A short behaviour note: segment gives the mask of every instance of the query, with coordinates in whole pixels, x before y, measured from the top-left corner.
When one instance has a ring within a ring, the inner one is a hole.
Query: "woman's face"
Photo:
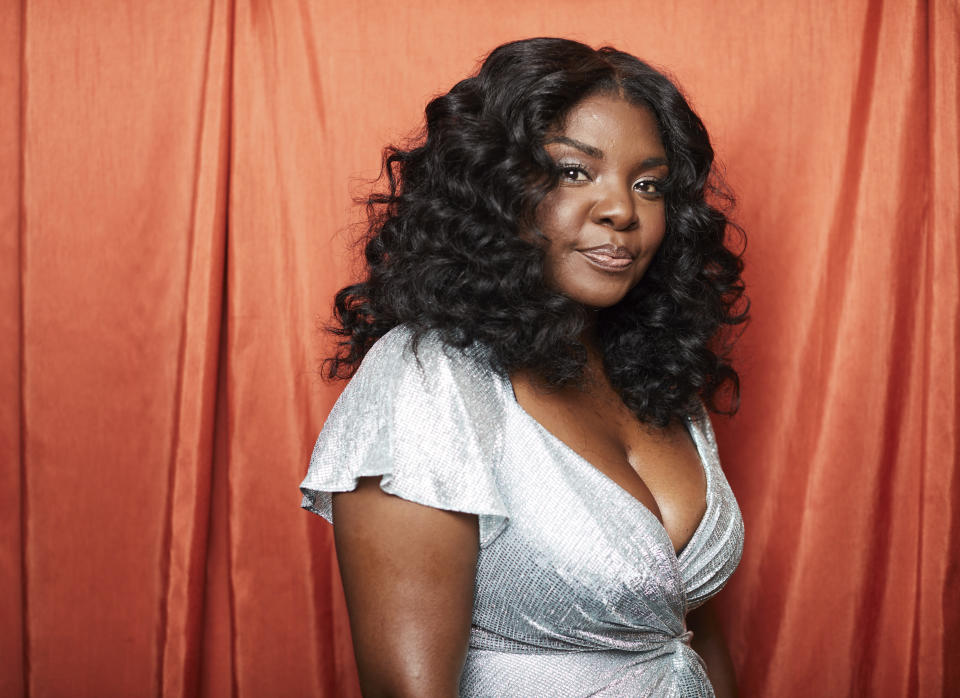
[[[545,280],[551,288],[590,308],[604,308],[616,304],[639,282],[663,239],[665,231],[665,214],[661,183],[668,174],[666,154],[652,113],[615,95],[600,94],[584,99],[570,111],[564,124],[546,137],[545,148],[560,170],[560,184],[545,197],[536,210],[536,223],[546,239]]]

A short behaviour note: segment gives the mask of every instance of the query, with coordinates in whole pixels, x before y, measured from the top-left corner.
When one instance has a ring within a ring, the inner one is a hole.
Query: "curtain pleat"
[[[237,688],[242,695],[332,695],[329,677],[334,675],[327,618],[329,605],[316,603],[332,572],[329,550],[322,548],[311,555],[311,530],[291,500],[316,423],[323,418],[311,405],[319,388],[313,351],[319,280],[326,268],[316,249],[315,227],[326,212],[318,206],[319,174],[325,160],[322,113],[317,107],[321,86],[311,81],[309,49],[303,38],[313,29],[296,4],[240,3],[237,7],[235,39],[233,138],[231,168],[227,341],[228,352],[230,551],[236,632],[234,636]],[[263,598],[275,599],[272,611],[264,613]]]
[[[25,2],[22,231],[23,340],[26,612],[28,639],[25,685],[30,695],[137,695],[184,690],[188,656],[196,656],[197,598],[202,598],[212,414],[218,348],[226,190],[225,26],[215,33],[210,3],[81,3]]]
[[[28,659],[25,651],[25,608],[22,545],[26,510],[22,495],[22,403],[21,362],[22,358],[21,289],[21,209],[22,187],[21,164],[21,89],[22,13],[20,3],[0,3],[0,397],[0,541],[0,645],[0,695],[20,696],[24,689],[24,668]]]
[[[214,428],[223,305],[229,176],[232,7],[230,0],[212,0],[208,6],[199,118],[196,128],[190,227],[187,233],[188,253],[185,297],[178,353],[176,415],[172,447],[171,486],[162,547],[169,557],[163,562],[166,586],[161,619],[161,694],[165,696],[195,696],[199,683],[199,651],[202,640],[203,606],[209,521]]]
[[[745,516],[747,539],[743,562],[721,598],[720,610],[744,695],[940,696],[959,692],[960,551],[960,372],[960,155],[958,5],[953,0],[757,3],[721,6],[704,0],[641,7],[616,0],[465,4],[253,0],[64,2],[24,0],[0,8],[0,432],[0,696],[360,696],[330,526],[299,509],[297,489],[314,439],[341,387],[320,378],[333,293],[357,274],[358,198],[379,172],[380,148],[417,132],[427,100],[471,71],[486,51],[511,38],[552,34],[621,47],[674,72],[709,128],[725,174],[740,201],[735,217],[748,233],[746,281],[753,304],[751,324],[737,348],[744,404],[737,418],[715,421],[725,468]]]
[[[922,257],[927,278],[917,294],[924,300],[922,313],[924,358],[921,380],[921,441],[918,460],[910,464],[921,480],[920,512],[917,535],[916,594],[913,601],[917,629],[912,648],[911,695],[950,695],[960,691],[960,606],[960,565],[957,557],[960,546],[960,428],[960,269],[960,73],[957,68],[960,64],[960,3],[945,1],[930,2],[925,33],[928,41],[926,66],[929,91],[928,123],[917,126],[930,134],[924,160],[928,173],[926,233]]]

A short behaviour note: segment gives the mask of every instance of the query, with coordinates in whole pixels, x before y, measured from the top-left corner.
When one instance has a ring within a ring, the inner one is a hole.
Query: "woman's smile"
[[[609,244],[605,244],[590,248],[577,250],[590,262],[606,271],[615,272],[628,271],[634,260],[634,255],[627,248]]]

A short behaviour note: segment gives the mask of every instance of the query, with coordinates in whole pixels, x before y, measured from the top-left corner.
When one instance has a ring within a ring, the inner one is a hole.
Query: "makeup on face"
[[[634,104],[616,95],[599,94],[584,99],[570,110],[564,122],[546,139],[545,148],[556,163],[560,184],[546,196],[536,211],[536,221],[546,241],[545,279],[555,290],[588,307],[597,308],[614,306],[639,282],[662,241],[666,229],[662,184],[668,173],[668,164],[655,119],[649,109]]]

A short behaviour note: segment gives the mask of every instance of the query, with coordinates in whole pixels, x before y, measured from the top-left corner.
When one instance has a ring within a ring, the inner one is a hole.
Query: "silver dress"
[[[695,533],[678,556],[662,524],[646,507],[536,422],[517,403],[508,377],[490,368],[479,346],[464,351],[447,348],[432,334],[423,339],[413,354],[408,329],[399,326],[377,341],[331,411],[313,452],[308,473],[301,485],[304,507],[332,521],[331,493],[352,490],[361,476],[382,476],[380,486],[385,492],[425,505],[479,515],[480,545],[469,647],[460,685],[460,696],[520,697],[629,696],[713,696],[702,660],[691,647],[684,615],[720,590],[734,570],[742,552],[743,528],[740,512],[719,464],[713,432],[706,414],[687,423],[702,460],[707,480],[706,511]]]

